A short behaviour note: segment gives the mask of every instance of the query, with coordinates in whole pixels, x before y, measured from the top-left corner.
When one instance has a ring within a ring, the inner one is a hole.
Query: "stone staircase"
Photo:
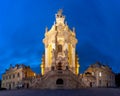
[[[64,86],[60,88],[67,89],[68,88],[68,90],[70,85],[72,89],[72,84],[77,84],[73,86],[75,87],[73,88],[81,88],[86,87],[84,83],[83,81],[82,83],[82,79],[79,79],[79,76],[77,76],[72,72],[69,70],[55,70],[53,71],[49,71],[48,73],[43,76],[42,77],[33,79],[31,83],[31,88],[35,88],[46,89],[44,88],[51,89],[58,89],[57,85],[56,84],[56,80],[59,78],[63,78],[64,82],[66,82]],[[68,87],[66,87],[67,85]],[[70,82],[72,83],[69,83]]]

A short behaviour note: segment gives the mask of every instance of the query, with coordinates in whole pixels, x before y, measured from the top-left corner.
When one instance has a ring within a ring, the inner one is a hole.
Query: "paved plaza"
[[[114,88],[85,88],[83,89],[65,90],[47,90],[31,89],[26,89],[12,90],[0,91],[0,96],[120,96],[120,89]]]

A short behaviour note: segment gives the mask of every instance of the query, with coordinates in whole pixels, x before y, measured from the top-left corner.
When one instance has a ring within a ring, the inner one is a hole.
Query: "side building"
[[[106,65],[104,65],[98,62],[96,62],[96,63],[89,66],[87,70],[86,70],[82,76],[84,83],[89,87],[115,87],[115,75],[110,67]]]
[[[31,70],[30,66],[27,66],[23,64],[18,65],[17,63],[14,68],[11,64],[9,68],[9,69],[6,70],[4,74],[2,74],[2,86],[0,87],[8,89],[14,89],[27,86],[28,88],[29,85],[24,83],[24,79],[28,78],[32,78],[35,77],[36,74]]]

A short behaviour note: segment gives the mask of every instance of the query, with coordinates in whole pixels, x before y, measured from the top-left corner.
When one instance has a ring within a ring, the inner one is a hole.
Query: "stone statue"
[[[52,64],[54,67],[55,64],[56,59],[55,61],[56,56],[55,58],[56,52],[54,48],[52,51]]]
[[[60,16],[62,15],[63,10],[61,9],[60,8],[57,14]]]
[[[53,49],[52,52],[52,57],[55,57],[56,51],[55,53],[55,49]]]
[[[45,30],[45,32],[48,32],[48,27],[46,27]]]
[[[65,57],[68,57],[68,50],[67,49],[63,52],[65,53]]]

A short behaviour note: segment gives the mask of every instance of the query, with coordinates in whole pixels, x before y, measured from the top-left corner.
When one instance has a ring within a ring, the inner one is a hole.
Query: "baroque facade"
[[[7,71],[3,74],[2,75],[2,88],[11,89],[15,89],[19,87],[28,86],[30,86],[26,84],[26,86],[23,81],[24,81],[25,78],[31,78],[35,76],[35,74],[31,69],[29,66],[25,66],[24,64],[19,64],[21,65],[16,64],[14,68],[11,64],[10,67],[10,68],[6,70]]]
[[[66,16],[62,15],[62,10],[59,10],[57,14],[55,15],[56,19],[55,23],[54,24],[50,30],[49,31],[46,27],[45,38],[44,37],[43,42],[45,46],[45,53],[43,59],[44,59],[41,65],[42,75],[43,75],[50,71],[52,66],[53,67],[56,69],[58,69],[59,66],[61,66],[61,69],[65,69],[66,66],[69,67],[69,68],[73,73],[77,75],[78,73],[79,75],[79,64],[77,60],[76,49],[77,40],[75,36],[76,36],[75,31],[75,29],[71,30],[70,29],[67,24],[66,22],[65,24],[65,17]]]
[[[106,65],[101,64],[100,62],[96,62],[96,63],[89,66],[87,70],[86,70],[82,76],[82,78],[83,82],[87,85],[85,86],[92,87],[115,87],[115,74],[113,73],[111,68],[110,68]]]
[[[76,38],[75,29],[71,30],[65,21],[65,17],[62,13],[62,10],[59,10],[57,14],[55,15],[55,19],[56,19],[54,24],[49,31],[48,28],[46,28],[45,37],[43,40],[43,42],[45,46],[45,53],[42,58],[41,71],[42,77],[37,79],[33,80],[31,87],[36,88],[47,88],[54,89],[65,88],[63,89],[70,88],[79,88],[84,86],[82,85],[84,85],[80,79],[78,73],[79,75],[79,66],[80,66],[78,62],[78,58],[76,52],[76,46],[77,42],[78,42]]]

